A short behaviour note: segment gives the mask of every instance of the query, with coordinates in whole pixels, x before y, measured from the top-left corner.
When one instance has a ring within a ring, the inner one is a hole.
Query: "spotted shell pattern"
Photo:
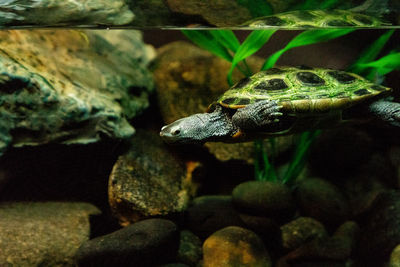
[[[289,114],[306,113],[317,113],[326,112],[348,108],[365,100],[370,98],[384,95],[390,93],[391,89],[383,86],[377,85],[355,74],[337,70],[316,68],[313,69],[304,67],[297,68],[293,67],[278,67],[259,72],[249,78],[244,78],[223,94],[217,102],[224,107],[232,109],[237,109],[262,100],[275,100],[282,108],[281,110]]]
[[[391,24],[384,22],[377,18],[370,16],[345,10],[298,10],[257,18],[242,25],[253,28],[272,27],[309,28],[316,27],[370,27],[387,26]]]

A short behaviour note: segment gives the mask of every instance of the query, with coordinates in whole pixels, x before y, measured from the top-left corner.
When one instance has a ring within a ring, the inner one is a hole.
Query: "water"
[[[0,149],[0,266],[73,266],[77,262],[82,266],[158,266],[169,263],[179,263],[197,267],[201,259],[205,266],[278,266],[296,264],[304,266],[380,266],[386,263],[397,264],[395,247],[400,243],[398,211],[400,168],[399,122],[383,113],[381,117],[371,114],[374,100],[383,99],[400,103],[399,4],[395,1],[242,1],[110,1],[0,0]],[[266,99],[268,95],[285,107],[276,111],[267,125],[255,126],[245,119],[243,126],[228,127],[238,106]],[[163,126],[196,113],[201,113],[198,120],[182,128],[163,128],[163,139],[159,133]],[[195,129],[196,144],[169,145],[165,130],[181,143],[189,130]],[[218,104],[209,106],[232,86],[237,90],[221,100],[225,111],[218,113]],[[218,142],[201,143],[210,129],[219,133]],[[260,132],[278,137],[237,143]],[[245,79],[261,70],[267,70],[270,76],[260,75]],[[300,69],[285,72],[278,66],[292,66]],[[294,125],[299,131],[294,134],[283,134]],[[400,111],[398,104],[394,104],[393,114]],[[362,77],[378,85],[374,86],[358,77]],[[209,114],[215,114],[208,126]]]

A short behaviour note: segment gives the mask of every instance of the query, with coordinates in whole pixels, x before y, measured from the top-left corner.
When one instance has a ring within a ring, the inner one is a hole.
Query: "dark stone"
[[[324,238],[328,236],[328,234],[324,226],[318,221],[312,218],[306,217],[300,217],[296,219],[282,226],[281,225],[283,247],[288,250],[292,250],[297,248],[306,243],[316,238]]]
[[[310,169],[319,177],[329,178],[333,181],[344,180],[358,173],[361,166],[369,160],[373,152],[373,140],[369,135],[362,131],[357,130],[354,128],[341,128],[324,131],[313,144],[310,150],[309,165]]]
[[[100,210],[94,206],[88,203],[74,202],[2,202],[0,205],[0,266],[74,266],[74,256],[79,246],[89,239],[91,227],[90,223],[90,219],[94,215],[100,214]]]
[[[359,244],[359,256],[366,260],[381,259],[388,259],[393,250],[400,242],[400,191],[394,191],[384,192],[378,195],[373,204],[368,214],[365,224],[361,225],[361,236]]]
[[[240,218],[242,219],[245,224],[247,229],[254,231],[263,241],[268,250],[273,250],[277,251],[281,248],[282,240],[281,234],[281,230],[278,223],[274,219],[264,217],[247,215],[248,214],[240,214]]]
[[[109,234],[88,241],[80,247],[76,255],[77,262],[79,266],[148,266],[156,264],[161,264],[170,262],[175,259],[179,245],[179,233],[176,225],[171,221],[163,219],[149,219],[141,221]]]
[[[298,72],[296,75],[297,78],[305,85],[316,86],[320,86],[325,84],[325,81],[321,78],[315,74],[311,72]]]
[[[158,266],[156,267],[188,267],[191,265],[187,265],[182,263],[168,263],[170,264],[166,264]]]
[[[346,84],[354,82],[356,79],[355,77],[344,72],[340,71],[330,71],[326,73],[336,80],[340,83]]]
[[[336,186],[325,180],[316,178],[307,178],[299,183],[296,193],[296,197],[303,214],[314,218],[328,226],[337,226],[349,218],[350,214],[349,202]]]
[[[198,263],[202,258],[202,242],[199,237],[198,237],[191,232],[187,230],[184,230],[180,232],[180,243],[178,253],[177,260],[190,266],[196,266]]]
[[[313,239],[280,259],[277,264],[277,267],[297,266],[312,267],[310,266],[321,267],[340,267],[353,266],[350,259],[358,239],[360,230],[357,224],[351,221],[349,221],[339,227],[331,238],[326,236]],[[358,265],[356,266],[374,266],[376,265]]]
[[[280,222],[291,218],[294,214],[296,207],[292,197],[290,189],[283,184],[263,181],[249,181],[240,184],[233,189],[232,198],[234,204],[237,209],[244,213],[260,216],[273,218]]]
[[[233,208],[232,199],[230,196],[201,196],[193,200],[193,205],[187,209],[187,224],[188,228],[201,238],[206,238],[214,232],[228,226],[240,226],[244,227],[244,224],[236,210]]]
[[[186,209],[189,204],[190,199],[196,191],[196,187],[191,179],[187,178],[192,176],[190,173],[196,168],[196,164],[189,170],[188,166],[175,154],[162,141],[157,133],[140,129],[131,141],[131,147],[127,153],[120,156],[114,166],[110,177],[108,194],[110,206],[114,216],[118,218],[119,222],[124,226],[142,219],[154,216],[163,216],[180,212]]]
[[[230,226],[216,232],[209,237],[203,244],[204,262],[203,267],[209,267],[216,266],[220,267],[241,266],[268,267],[272,266],[272,263],[269,254],[262,241],[256,234],[249,230],[235,226]]]

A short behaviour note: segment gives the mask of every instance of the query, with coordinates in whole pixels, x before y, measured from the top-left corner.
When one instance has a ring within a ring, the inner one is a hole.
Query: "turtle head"
[[[203,143],[207,141],[213,141],[222,140],[232,135],[234,131],[230,118],[220,111],[215,111],[211,113],[207,113],[195,114],[178,120],[161,128],[160,136],[163,140],[168,143],[184,144],[195,143]]]

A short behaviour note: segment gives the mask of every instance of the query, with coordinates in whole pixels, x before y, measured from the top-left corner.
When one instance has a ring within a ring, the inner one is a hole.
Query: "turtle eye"
[[[181,131],[178,129],[175,130],[171,133],[174,135],[179,135]]]

